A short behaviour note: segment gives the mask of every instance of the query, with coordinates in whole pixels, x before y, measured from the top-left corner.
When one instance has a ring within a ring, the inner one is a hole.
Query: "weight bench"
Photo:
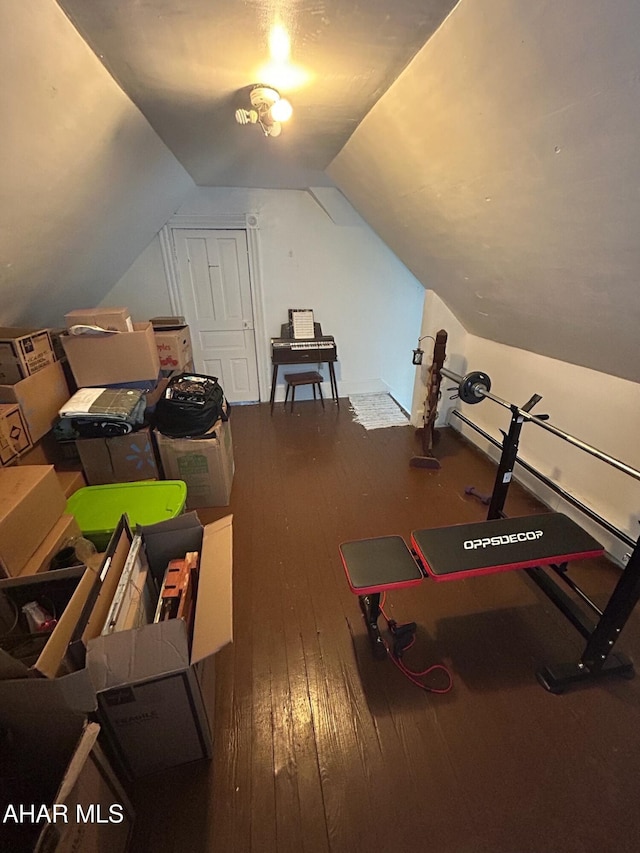
[[[604,547],[564,514],[549,513],[541,515],[499,519],[432,529],[415,530],[411,534],[412,551],[398,535],[352,541],[338,546],[350,589],[358,596],[374,655],[381,658],[387,654],[378,626],[380,595],[388,590],[417,585],[427,577],[437,582],[445,582],[523,568],[586,637],[590,637],[598,627],[587,629],[574,611],[567,612],[553,581],[540,566],[551,566],[559,576],[575,590],[576,586],[565,576],[568,562],[602,556]],[[584,679],[586,665],[582,662],[576,665],[565,665],[553,671],[547,666],[537,677],[545,688],[553,692],[561,692],[567,684]],[[628,677],[633,676],[633,664],[623,655],[617,653],[587,672],[591,676],[615,673]]]

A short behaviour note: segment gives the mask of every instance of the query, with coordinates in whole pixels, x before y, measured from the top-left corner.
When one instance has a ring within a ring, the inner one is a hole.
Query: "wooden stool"
[[[291,397],[291,413],[293,410],[296,387],[302,385],[312,385],[314,401],[316,398],[316,386],[323,409],[324,407],[324,401],[321,388],[321,384],[323,380],[322,375],[316,371],[309,371],[290,374],[285,374],[284,378],[287,384],[284,403],[285,407],[288,397],[290,388],[292,392]]]

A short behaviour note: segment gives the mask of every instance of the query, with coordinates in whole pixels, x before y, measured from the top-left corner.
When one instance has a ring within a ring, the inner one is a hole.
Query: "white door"
[[[185,317],[190,327],[196,372],[217,376],[229,402],[255,402],[259,400],[259,392],[254,323],[246,234],[240,230],[172,229],[178,267],[180,288]]]

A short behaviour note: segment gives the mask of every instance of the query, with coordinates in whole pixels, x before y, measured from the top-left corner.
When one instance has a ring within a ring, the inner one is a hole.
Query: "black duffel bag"
[[[183,373],[171,378],[163,395],[157,403],[153,420],[158,431],[164,435],[176,438],[201,436],[208,432],[219,419],[228,420],[227,405],[223,390],[216,377],[190,373]]]

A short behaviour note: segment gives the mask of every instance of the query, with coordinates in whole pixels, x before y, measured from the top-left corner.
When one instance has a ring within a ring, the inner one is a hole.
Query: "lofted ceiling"
[[[97,56],[198,185],[279,188],[302,188],[330,183],[324,171],[363,118],[447,16],[457,0],[237,0],[58,0],[60,6]],[[241,126],[233,120],[236,107],[248,107],[248,87],[259,82],[278,88],[291,102],[295,112],[278,139],[265,138],[257,126]],[[290,53],[269,41],[276,25],[285,30],[290,40]]]
[[[0,113],[9,117],[0,140],[0,312],[4,325],[43,321],[75,304],[98,304],[180,206],[192,186],[338,190],[425,287],[439,295],[470,334],[640,383],[637,337],[640,314],[638,147],[640,128],[640,6],[636,0],[620,0],[610,8],[598,0],[393,0],[29,0],[0,6]],[[248,88],[257,82],[278,87],[294,106],[294,116],[277,139],[264,137],[258,126],[240,126],[234,119],[235,108],[248,106]],[[268,36],[279,23],[290,36],[290,54],[278,61]]]

